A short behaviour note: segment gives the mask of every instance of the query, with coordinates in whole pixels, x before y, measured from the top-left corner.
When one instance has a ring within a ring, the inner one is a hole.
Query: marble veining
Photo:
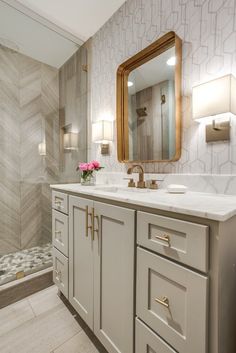
[[[212,193],[230,195],[236,195],[236,175],[227,175],[205,174],[175,174],[149,173],[145,173],[145,180],[149,181],[152,179],[156,179],[158,183],[158,187],[162,189],[167,187],[170,184],[182,184],[188,187],[192,191],[197,192]],[[127,173],[117,172],[104,172],[106,171],[97,173],[96,177],[97,183],[102,184],[120,184],[127,185]],[[139,179],[137,173],[132,175],[135,180]]]
[[[204,193],[188,191],[184,194],[171,194],[166,191],[166,189],[153,190],[149,190],[146,192],[135,190],[118,186],[116,187],[121,189],[117,192],[110,191],[108,186],[108,191],[104,191],[100,185],[93,187],[91,186],[87,187],[80,184],[59,184],[57,185],[51,185],[51,188],[83,195],[84,196],[89,195],[99,197],[104,199],[123,202],[130,205],[135,205],[172,212],[173,212],[210,219],[218,221],[225,221],[235,215],[236,215],[236,196],[230,195],[225,195],[209,193]],[[103,185],[104,188],[107,187]]]

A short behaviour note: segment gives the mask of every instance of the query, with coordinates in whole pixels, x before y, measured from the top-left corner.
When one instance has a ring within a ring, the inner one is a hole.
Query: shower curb
[[[44,289],[52,285],[53,285],[52,268],[48,268],[48,269],[40,271],[24,278],[1,286],[0,289],[0,309],[5,307],[16,302],[25,298],[26,297]]]

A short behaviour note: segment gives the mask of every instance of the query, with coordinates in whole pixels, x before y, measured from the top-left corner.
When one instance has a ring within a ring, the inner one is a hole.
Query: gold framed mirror
[[[154,162],[164,162],[175,161],[179,159],[181,154],[181,71],[182,65],[182,40],[173,32],[169,32],[147,47],[120,65],[117,71],[117,139],[118,161],[126,163],[139,162],[143,163]]]

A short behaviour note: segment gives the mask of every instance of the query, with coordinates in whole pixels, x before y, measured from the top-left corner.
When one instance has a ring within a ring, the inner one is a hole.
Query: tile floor
[[[57,295],[57,289],[54,285],[44,290],[26,298],[23,300],[8,306],[0,310],[0,352],[3,353],[98,353],[103,351],[97,348],[87,334],[79,324],[71,312]]]
[[[47,244],[27,249],[1,256],[0,257],[0,285],[10,282],[17,279],[17,274],[22,273],[26,276],[52,266],[52,243]]]

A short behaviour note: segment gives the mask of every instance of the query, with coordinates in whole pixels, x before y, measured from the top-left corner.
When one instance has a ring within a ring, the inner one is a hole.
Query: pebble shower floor
[[[19,278],[18,276],[23,277],[41,270],[52,266],[52,246],[49,242],[48,244],[31,248],[1,256],[0,259],[0,285],[5,284]]]

